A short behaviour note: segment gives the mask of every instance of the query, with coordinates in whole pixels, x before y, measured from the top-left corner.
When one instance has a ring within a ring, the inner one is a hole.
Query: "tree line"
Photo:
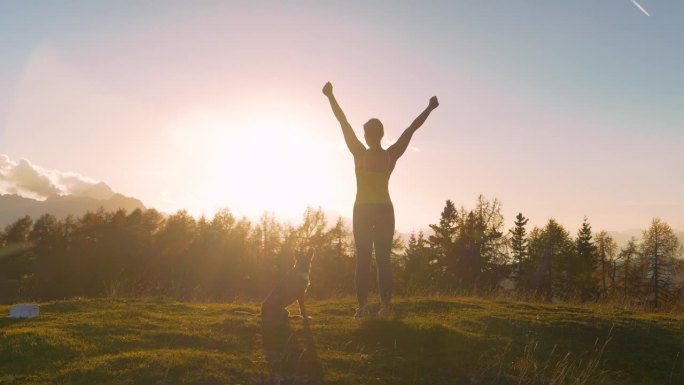
[[[626,299],[634,303],[658,306],[664,302],[675,302],[682,298],[684,283],[683,247],[672,228],[665,221],[655,218],[639,240],[633,237],[621,249],[605,229],[594,234],[586,217],[576,235],[572,236],[562,225],[552,218],[542,227],[527,228],[528,218],[519,212],[512,229],[504,231],[500,203],[495,199],[490,201],[480,196],[473,210],[457,209],[452,201],[447,201],[438,224],[429,225],[433,234],[426,237],[423,232],[411,235],[404,256],[404,282],[409,288],[426,289],[430,292],[446,290],[474,293],[505,287],[524,298],[551,301],[587,301],[614,298]]]
[[[0,301],[48,300],[82,296],[167,296],[184,300],[208,300],[259,299],[265,296],[278,278],[292,266],[295,255],[313,246],[317,253],[312,267],[310,294],[317,299],[354,293],[354,250],[351,230],[342,217],[330,222],[321,209],[306,208],[298,225],[278,221],[273,214],[266,213],[257,222],[235,217],[229,210],[222,210],[210,218],[196,219],[182,210],[166,217],[154,209],[108,212],[101,210],[61,220],[48,213],[34,220],[29,215],[19,219],[0,232]],[[527,228],[528,219],[518,213],[514,228],[505,231],[500,201],[479,197],[473,209],[458,208],[448,199],[437,223],[430,225],[429,232],[412,233],[405,243],[396,235],[392,255],[395,292],[401,295],[444,293],[480,294],[498,290],[506,290],[528,299],[585,301],[619,297],[656,305],[681,299],[682,246],[670,225],[655,218],[640,240],[633,239],[620,249],[606,230],[594,234],[586,217],[577,235],[573,236],[553,218],[543,227]]]

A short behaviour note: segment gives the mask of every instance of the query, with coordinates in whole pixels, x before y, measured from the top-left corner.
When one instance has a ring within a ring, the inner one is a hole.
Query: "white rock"
[[[35,317],[39,315],[39,304],[17,304],[12,306],[11,305],[9,318],[30,318]]]

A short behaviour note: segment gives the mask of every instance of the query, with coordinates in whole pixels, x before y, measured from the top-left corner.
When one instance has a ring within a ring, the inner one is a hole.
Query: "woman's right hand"
[[[439,105],[439,104],[438,100],[436,96],[434,96],[430,98],[429,103],[429,107],[430,109],[434,109],[438,107]]]
[[[333,92],[333,88],[331,83],[327,81],[322,90],[323,94],[329,97],[331,96]]]

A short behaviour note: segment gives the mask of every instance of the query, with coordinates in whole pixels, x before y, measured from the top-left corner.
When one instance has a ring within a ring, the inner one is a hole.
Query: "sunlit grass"
[[[164,299],[135,300],[115,299],[80,299],[41,304],[41,317],[22,320],[0,318],[0,384],[235,384],[290,383],[381,384],[678,384],[684,381],[681,351],[684,340],[684,315],[648,313],[618,307],[544,304],[456,297],[421,297],[396,300],[394,319],[371,319],[361,322],[353,321],[354,300],[308,301],[312,333],[305,333],[301,320],[293,320],[287,325],[263,328],[259,318],[235,314],[235,310],[258,312],[259,304],[182,303]],[[6,315],[9,307],[3,306],[0,311]]]

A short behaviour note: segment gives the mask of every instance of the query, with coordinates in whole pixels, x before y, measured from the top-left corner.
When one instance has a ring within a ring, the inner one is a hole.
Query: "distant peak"
[[[113,191],[105,182],[100,182],[95,184],[73,192],[72,195],[78,197],[87,197],[99,200],[106,200],[110,199],[115,195]]]

